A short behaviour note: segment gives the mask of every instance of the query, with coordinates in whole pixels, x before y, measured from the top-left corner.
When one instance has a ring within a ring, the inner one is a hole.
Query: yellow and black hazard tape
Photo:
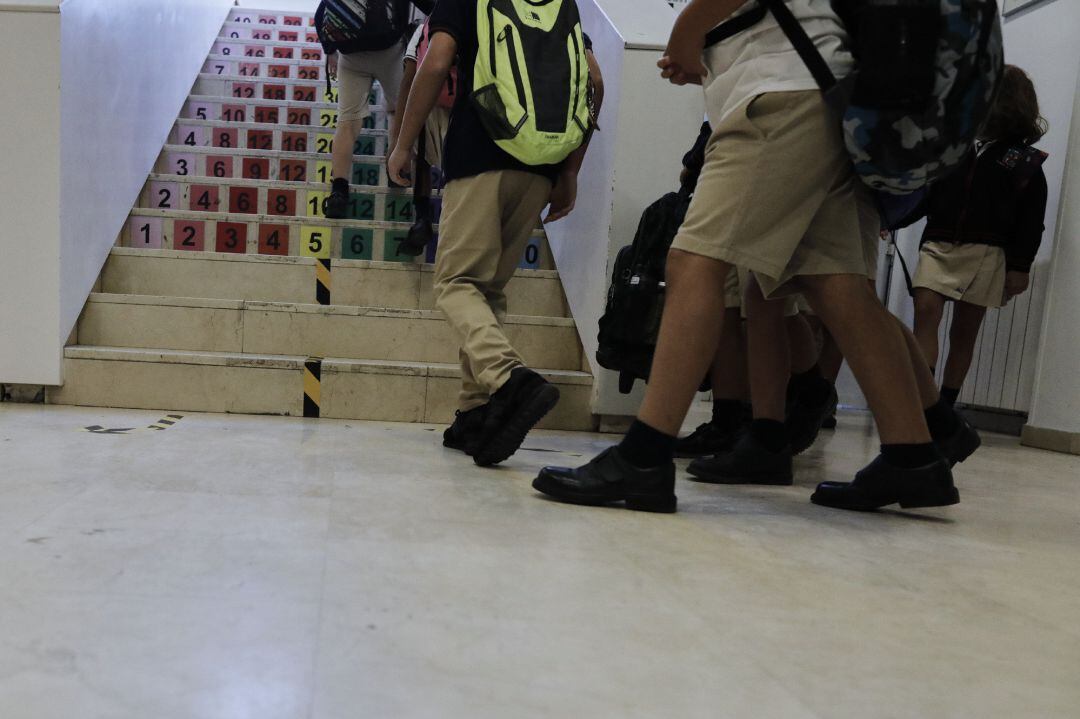
[[[144,428],[106,428],[99,425],[95,425],[83,427],[82,431],[99,434],[109,434],[113,435],[122,434],[130,434],[141,431],[162,431],[174,425],[183,418],[183,415],[173,414],[169,414],[156,422]]]
[[[316,259],[316,295],[317,303],[321,305],[329,305],[331,300],[331,260],[327,258]]]
[[[321,390],[321,373],[322,357],[310,357],[304,362],[303,383],[303,417],[320,418]]]

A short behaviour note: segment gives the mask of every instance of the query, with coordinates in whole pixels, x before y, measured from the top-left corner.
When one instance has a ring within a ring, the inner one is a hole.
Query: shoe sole
[[[674,495],[662,497],[635,495],[619,498],[614,498],[607,496],[575,494],[564,492],[561,485],[546,482],[542,475],[533,480],[532,487],[547,496],[562,502],[584,506],[606,506],[624,503],[624,507],[629,510],[657,513],[674,513],[677,509],[677,497]]]
[[[560,395],[559,390],[551,384],[545,384],[539,388],[513,416],[509,418],[504,426],[474,457],[475,464],[484,467],[494,465],[506,460],[519,449],[529,431],[547,415],[559,401]]]
[[[885,503],[852,503],[830,502],[816,492],[811,497],[811,502],[817,505],[838,509],[853,511],[872,512],[897,503],[902,509],[913,509],[952,506],[959,503],[960,499],[957,487],[951,487],[946,490],[916,494]]]

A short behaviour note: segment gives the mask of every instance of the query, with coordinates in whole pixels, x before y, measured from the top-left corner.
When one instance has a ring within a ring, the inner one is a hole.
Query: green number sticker
[[[342,241],[342,259],[372,260],[373,248],[373,231],[369,229],[361,229],[349,228],[344,231]]]
[[[356,220],[366,220],[370,221],[375,219],[375,195],[354,193],[350,195],[349,209],[350,217]]]
[[[376,141],[374,136],[359,136],[354,146],[354,155],[372,156],[376,154]]]
[[[383,251],[383,260],[389,262],[396,262],[409,263],[416,262],[418,258],[399,251],[400,245],[407,237],[407,232],[387,232],[385,236]]]
[[[386,212],[385,217],[386,221],[395,222],[405,222],[412,223],[414,216],[412,198],[405,196],[388,196],[386,202]]]
[[[353,165],[353,180],[352,184],[359,185],[363,185],[376,186],[380,184],[380,166],[376,164],[364,163],[358,163]]]

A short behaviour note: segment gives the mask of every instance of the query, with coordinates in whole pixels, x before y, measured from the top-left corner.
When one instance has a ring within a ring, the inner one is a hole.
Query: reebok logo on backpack
[[[499,147],[526,165],[558,164],[583,143],[590,123],[588,101],[589,72],[576,0],[477,0],[478,53],[473,70],[473,91],[470,98],[487,132]]]

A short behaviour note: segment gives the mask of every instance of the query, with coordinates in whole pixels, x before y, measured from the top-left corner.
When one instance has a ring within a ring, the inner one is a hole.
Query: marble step
[[[101,275],[100,292],[113,294],[192,297],[271,302],[316,304],[315,260],[309,258],[227,254],[223,253],[113,248]],[[433,265],[336,259],[332,265],[331,300],[332,304],[368,307],[379,305],[401,309],[433,310],[432,283]],[[569,318],[570,314],[557,272],[550,270],[519,270],[507,287],[509,313],[516,315]]]
[[[78,325],[78,343],[85,345],[238,353],[335,357],[406,362],[457,362],[459,340],[439,311],[428,310],[176,297],[95,293],[90,296]],[[506,319],[506,334],[530,366],[566,370],[580,370],[583,365],[582,350],[573,319],[511,315]]]
[[[71,346],[65,351],[65,385],[47,390],[46,401],[51,404],[142,409],[303,416],[303,356],[203,352],[87,346]],[[328,418],[448,424],[452,419],[460,384],[459,367],[447,363],[389,362],[326,358],[321,366],[321,417]],[[560,389],[561,401],[539,426],[550,429],[592,431],[597,425],[590,411],[591,376],[584,372],[543,370],[542,374]],[[442,441],[436,432],[431,441]]]

